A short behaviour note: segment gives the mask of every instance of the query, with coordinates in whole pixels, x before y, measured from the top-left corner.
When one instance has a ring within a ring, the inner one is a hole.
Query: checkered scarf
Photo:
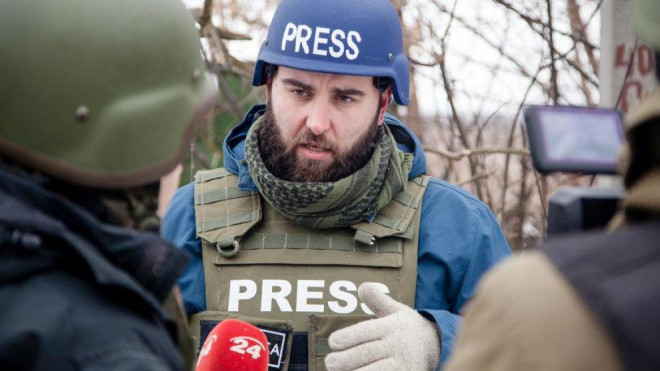
[[[366,165],[351,175],[335,182],[290,182],[275,177],[265,166],[259,150],[258,129],[263,119],[259,118],[252,126],[247,135],[245,146],[245,158],[251,175],[263,198],[285,216],[297,223],[316,228],[329,228],[349,226],[364,220],[373,215],[381,208],[388,204],[394,195],[404,189],[412,165],[413,155],[398,149],[394,138],[386,125],[382,125],[377,136],[377,143],[372,156]]]

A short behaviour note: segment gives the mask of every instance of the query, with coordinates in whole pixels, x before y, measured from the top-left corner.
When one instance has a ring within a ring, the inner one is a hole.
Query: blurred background
[[[485,202],[497,217],[513,249],[519,251],[546,235],[547,199],[557,188],[565,186],[590,186],[602,183],[617,183],[616,179],[570,174],[541,175],[535,172],[531,162],[522,121],[522,111],[527,104],[557,104],[618,108],[625,113],[653,86],[653,57],[650,49],[635,40],[628,23],[629,1],[623,0],[391,0],[399,14],[404,32],[404,46],[411,60],[411,101],[408,107],[393,105],[389,108],[418,135],[424,146],[429,174],[463,187]],[[255,59],[278,0],[184,0],[198,23],[205,59],[217,78],[220,92],[213,116],[198,129],[181,177],[181,184],[188,183],[196,170],[223,166],[222,142],[229,129],[238,123],[251,105],[265,102],[265,87],[253,88],[250,83]]]

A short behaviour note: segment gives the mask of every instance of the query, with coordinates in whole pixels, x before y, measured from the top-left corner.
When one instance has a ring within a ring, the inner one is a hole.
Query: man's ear
[[[271,77],[267,79],[266,83],[267,97],[267,101],[270,102],[273,79],[272,77]]]
[[[378,121],[378,126],[379,126],[383,125],[386,112],[390,101],[392,96],[392,89],[391,84],[384,92],[380,94],[379,110]]]

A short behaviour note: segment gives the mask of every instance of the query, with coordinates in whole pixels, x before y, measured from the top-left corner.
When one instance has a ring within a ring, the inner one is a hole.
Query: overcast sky
[[[480,113],[487,115],[496,111],[503,113],[516,111],[529,83],[529,78],[522,78],[517,67],[501,55],[492,45],[498,45],[507,53],[517,59],[533,74],[541,61],[546,46],[537,34],[531,31],[528,25],[503,7],[486,0],[461,0],[456,2],[455,14],[457,18],[467,20],[468,26],[455,20],[452,24],[447,40],[446,59],[448,73],[451,77],[459,110],[468,115]],[[422,113],[427,115],[444,114],[449,110],[438,66],[428,68],[418,67],[417,91]],[[437,30],[445,30],[449,17],[424,0],[409,0],[402,22],[409,24],[422,19],[426,22],[437,22]],[[232,41],[227,43],[233,56],[246,61],[255,61],[259,47],[265,35],[264,31],[252,34],[252,41]],[[440,50],[440,39],[423,33],[423,48],[412,49],[411,54],[418,60],[430,62],[434,59],[425,50]],[[600,17],[596,15],[587,29],[592,42],[599,44]],[[584,104],[579,92],[566,89],[563,103]],[[532,89],[528,98],[528,103],[544,103],[548,100],[540,89]],[[261,12],[260,16],[268,24],[272,16],[272,10],[265,12],[259,2],[255,2],[254,12]],[[557,49],[561,52],[572,48],[568,38],[556,37]],[[594,2],[580,1],[583,5],[584,19],[596,8]],[[560,81],[560,86],[575,86],[576,77],[566,74]],[[203,7],[203,0],[183,0],[188,7]],[[570,33],[568,22],[557,20],[554,26]],[[533,2],[512,0],[519,8],[532,7]],[[240,23],[224,25],[234,31],[245,32]],[[558,20],[566,7],[562,5],[557,7]],[[541,73],[541,79],[548,80],[549,72]],[[538,9],[538,18],[544,18],[543,9]],[[481,32],[486,39],[475,35],[474,30]],[[446,6],[453,6],[454,2],[447,0]],[[594,89],[594,95],[598,98],[598,92]]]

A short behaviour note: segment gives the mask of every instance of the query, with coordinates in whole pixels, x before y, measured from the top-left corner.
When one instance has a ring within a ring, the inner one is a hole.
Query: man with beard
[[[200,345],[212,326],[226,318],[240,318],[263,328],[269,338],[271,370],[332,369],[417,370],[436,369],[449,354],[460,319],[459,314],[482,273],[511,251],[488,207],[463,190],[425,175],[425,160],[419,140],[402,123],[386,112],[391,96],[400,104],[408,104],[409,64],[402,50],[401,30],[397,14],[389,1],[284,0],[278,7],[258,57],[253,85],[266,85],[267,104],[253,107],[238,126],[231,130],[224,142],[225,168],[199,172],[194,183],[178,189],[164,220],[164,236],[192,254],[192,260],[180,281],[188,313],[192,314],[192,335]]]

